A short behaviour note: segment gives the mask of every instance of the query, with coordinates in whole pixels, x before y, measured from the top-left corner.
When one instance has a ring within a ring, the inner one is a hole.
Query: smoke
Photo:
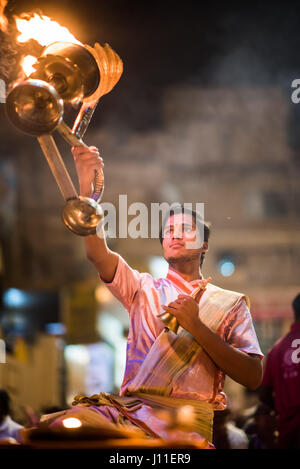
[[[0,33],[0,44],[1,42],[0,51],[0,78],[4,80],[7,83],[14,80],[17,75],[16,70],[18,62],[19,62],[18,49],[12,38],[10,33],[6,33],[1,30]],[[9,25],[8,28],[9,31]]]
[[[18,61],[19,61],[18,54],[18,48],[15,41],[16,33],[14,23],[7,18],[4,12],[7,5],[7,0],[0,0],[0,79],[2,79],[7,83],[13,80],[15,77],[16,70]]]
[[[26,55],[32,55],[39,56],[43,48],[36,40],[30,40],[23,44],[17,43],[17,37],[19,33],[16,26],[15,16],[7,17],[5,16],[4,11],[8,0],[0,0],[0,79],[4,80],[7,85],[17,79],[21,73],[21,58]],[[40,14],[40,10],[34,10]]]

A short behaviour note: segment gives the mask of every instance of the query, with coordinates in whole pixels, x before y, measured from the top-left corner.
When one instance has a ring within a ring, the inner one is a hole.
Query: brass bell
[[[28,80],[17,83],[7,96],[6,103],[6,111],[9,118],[16,127],[22,131],[33,136],[39,136],[45,134],[52,133],[60,123],[63,117],[64,107],[63,101],[58,94],[55,88],[42,80],[34,79],[28,79]]]
[[[179,324],[177,318],[168,312],[165,312],[156,316],[166,325],[165,329],[170,330],[176,334],[178,330],[180,325]],[[192,298],[196,299],[198,293],[205,290],[206,289],[206,285],[211,281],[211,277],[207,278],[209,279],[203,280],[203,281],[193,293],[191,296]]]
[[[97,202],[90,198],[80,196],[77,198],[68,200],[62,211],[62,219],[67,228],[75,234],[81,236],[85,236],[95,234],[97,227],[99,223],[103,217],[103,211],[101,207]]]
[[[166,328],[166,329],[170,330],[176,334],[179,328],[179,324],[176,317],[171,314],[167,312],[165,312],[156,316],[165,324]]]

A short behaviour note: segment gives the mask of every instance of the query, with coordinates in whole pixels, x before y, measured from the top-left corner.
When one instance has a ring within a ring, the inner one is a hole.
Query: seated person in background
[[[217,450],[218,449],[248,449],[249,443],[248,437],[244,431],[236,426],[234,421],[232,420],[230,411],[228,408],[223,411],[219,412],[215,412],[214,420],[213,435],[213,442]]]
[[[251,423],[251,421],[245,426],[244,430],[248,436],[249,440],[249,449],[272,449],[276,448],[276,417],[274,412],[267,406],[263,404],[259,404],[253,414],[253,419]]]
[[[10,412],[10,399],[9,395],[6,390],[0,388],[0,440],[4,440],[12,438],[17,441],[21,440],[18,432],[24,427],[11,419]]]

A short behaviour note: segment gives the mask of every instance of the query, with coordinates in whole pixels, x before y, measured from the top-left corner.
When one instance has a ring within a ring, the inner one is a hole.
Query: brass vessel
[[[96,43],[93,48],[88,45],[84,45],[65,42],[54,42],[45,48],[41,56],[34,65],[35,71],[27,78],[16,81],[10,88],[6,98],[6,109],[8,117],[17,128],[24,132],[37,138],[51,170],[61,192],[66,201],[62,214],[62,218],[67,228],[77,235],[84,236],[96,233],[96,229],[103,216],[102,210],[98,205],[103,195],[104,183],[104,176],[102,170],[96,170],[91,197],[79,197],[69,175],[59,151],[51,134],[57,130],[71,146],[87,146],[82,140],[89,124],[99,99],[113,88],[119,80],[123,71],[122,59],[107,44],[103,47]],[[74,122],[72,130],[64,121],[64,103],[76,106],[81,103],[81,107]]]

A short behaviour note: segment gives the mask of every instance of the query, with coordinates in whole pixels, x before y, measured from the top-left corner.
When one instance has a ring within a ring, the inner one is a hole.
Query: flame
[[[23,14],[18,17],[15,17],[16,25],[18,30],[21,34],[17,37],[17,42],[24,43],[32,39],[36,40],[41,46],[47,46],[55,42],[72,42],[81,45],[81,43],[71,34],[67,28],[62,26],[57,22],[46,16],[35,13],[33,14]],[[33,66],[37,59],[36,57],[29,55],[23,58],[22,67],[25,75],[28,76],[35,71]]]
[[[7,1],[8,0],[0,0],[0,30],[3,30],[1,31],[5,32],[7,31],[8,21],[4,13],[5,7],[6,9]]]
[[[33,56],[29,55],[28,55],[26,56],[25,56],[22,63],[22,67],[25,74],[27,76],[31,75],[34,71],[35,73],[35,68],[32,66],[37,62],[37,58]]]
[[[21,34],[17,38],[18,42],[23,43],[33,39],[40,43],[43,46],[47,46],[52,43],[57,41],[64,42],[70,42],[78,44],[82,44],[69,32],[67,28],[62,26],[57,22],[46,16],[35,13],[32,15],[28,15],[24,14],[15,18],[17,28]]]

